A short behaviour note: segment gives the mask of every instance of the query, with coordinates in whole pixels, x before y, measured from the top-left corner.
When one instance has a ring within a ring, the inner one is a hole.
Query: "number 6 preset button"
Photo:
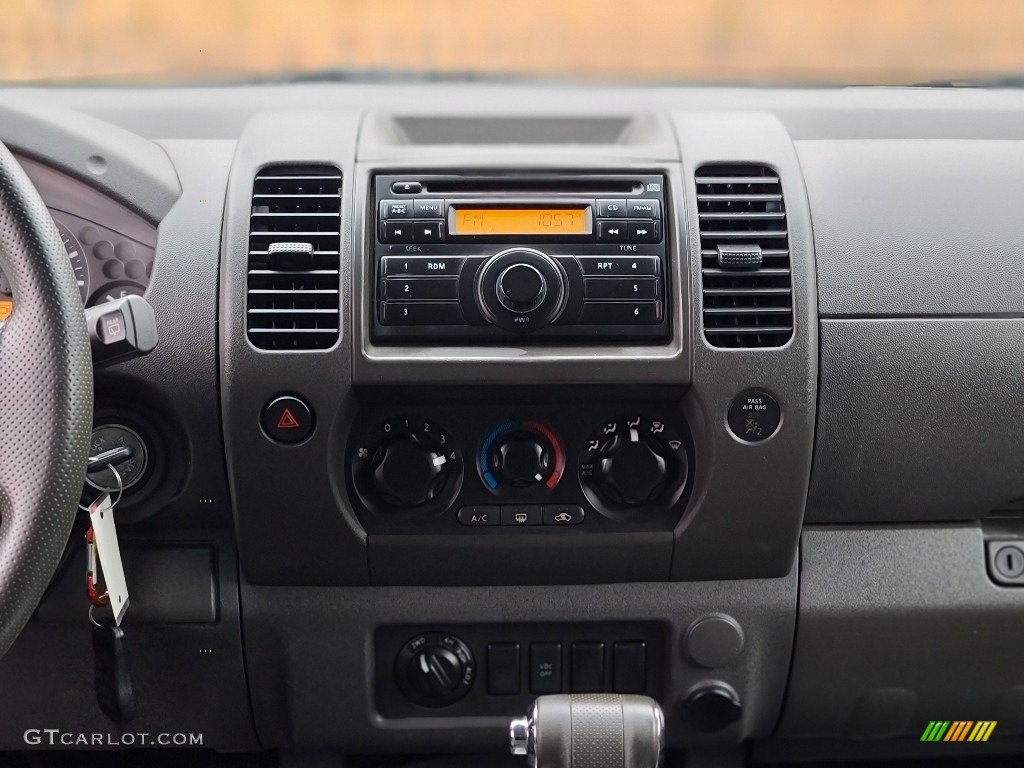
[[[586,324],[626,325],[655,324],[661,322],[661,301],[639,301],[635,302],[621,301],[584,301],[580,322]]]

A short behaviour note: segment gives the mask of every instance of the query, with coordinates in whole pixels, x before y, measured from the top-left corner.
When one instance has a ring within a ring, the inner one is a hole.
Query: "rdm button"
[[[314,423],[313,414],[309,406],[301,400],[292,396],[281,396],[271,401],[263,411],[261,422],[264,431],[268,437],[277,442],[288,444],[302,443],[312,432]]]

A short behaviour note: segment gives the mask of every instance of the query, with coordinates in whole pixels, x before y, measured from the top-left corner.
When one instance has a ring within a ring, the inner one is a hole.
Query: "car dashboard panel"
[[[162,341],[154,354],[97,373],[97,429],[127,428],[151,458],[119,511],[133,601],[141,729],[203,731],[216,749],[335,749],[354,754],[501,750],[506,722],[544,692],[647,693],[664,706],[669,747],[696,751],[753,745],[764,760],[857,756],[918,754],[921,730],[936,717],[999,721],[993,742],[965,749],[1013,751],[1024,731],[1024,681],[1014,672],[1024,581],[1018,456],[1020,308],[1020,143],[960,92],[606,89],[351,85],[167,90],[175,118],[162,119],[151,91],[53,90],[53,101],[88,116],[79,129],[7,92],[10,142],[82,261],[89,304],[138,291],[154,306]],[[70,670],[86,630],[73,561],[0,668],[0,685],[10,691],[42,690],[52,719],[83,718],[102,731],[86,675]],[[12,748],[43,710],[9,701],[0,707],[0,742]],[[982,92],[989,109],[1017,115],[1021,108],[1006,94]],[[423,659],[446,667],[451,686],[421,675]],[[186,680],[165,663],[196,664]]]

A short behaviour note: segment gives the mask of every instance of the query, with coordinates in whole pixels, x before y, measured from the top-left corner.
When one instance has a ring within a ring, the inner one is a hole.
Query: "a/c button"
[[[499,509],[497,505],[476,505],[472,506],[465,506],[459,509],[457,516],[459,523],[468,526],[482,526],[499,525]]]

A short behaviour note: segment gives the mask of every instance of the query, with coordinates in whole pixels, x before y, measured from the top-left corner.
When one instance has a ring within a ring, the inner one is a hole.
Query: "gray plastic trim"
[[[220,323],[221,403],[228,472],[243,569],[249,580],[258,583],[304,584],[367,584],[368,576],[365,535],[345,500],[342,459],[353,402],[350,395],[352,330],[343,320],[339,342],[329,350],[269,351],[256,349],[247,339],[245,319],[248,258],[248,236],[253,180],[257,171],[269,164],[331,164],[342,171],[341,304],[343,319],[350,304],[352,168],[359,114],[326,110],[306,112],[267,112],[251,119],[238,143],[228,182],[220,270]],[[283,445],[270,441],[259,424],[265,405],[282,394],[300,396],[315,414],[315,432],[300,445]]]
[[[13,98],[8,92],[0,106],[0,139],[12,149],[33,157],[89,183],[117,199],[152,222],[157,223],[165,216],[181,194],[181,187],[173,165],[163,150],[154,143],[108,122],[59,106],[51,99],[21,94]]]
[[[1020,257],[1024,234],[1024,218],[1019,207],[1024,197],[1024,145],[1019,141],[919,140],[830,140],[797,142],[797,149],[812,205],[820,291],[820,311],[823,316],[1021,315],[1024,311],[1024,261]]]
[[[676,529],[672,576],[676,580],[776,576],[784,573],[796,550],[807,492],[816,411],[818,330],[815,269],[808,207],[799,167],[789,136],[778,119],[764,113],[679,113],[673,116],[683,159],[687,249],[690,254],[689,293],[693,298],[687,318],[693,341],[693,382],[684,399],[684,409],[693,433],[696,456],[691,508]],[[699,165],[713,162],[749,162],[767,164],[779,171],[787,212],[791,259],[795,330],[789,343],[778,349],[727,349],[710,347],[700,330],[702,314],[700,259],[694,172]],[[736,395],[749,388],[767,389],[779,402],[783,416],[782,426],[772,438],[759,443],[742,442],[729,431],[726,421],[729,405]]]
[[[421,626],[424,631],[460,624],[557,623],[569,627],[576,622],[663,622],[668,630],[670,652],[664,662],[671,671],[664,683],[667,696],[660,702],[665,710],[668,744],[735,744],[743,738],[768,736],[777,720],[787,674],[795,622],[797,578],[794,562],[787,576],[778,579],[680,584],[662,583],[533,587],[445,587],[295,588],[241,586],[247,660],[257,729],[264,747],[330,747],[361,755],[376,752],[497,752],[506,743],[509,718],[523,713],[509,710],[506,717],[437,717],[437,710],[424,710],[424,717],[383,718],[374,703],[374,633],[377,627],[391,625]],[[709,679],[723,680],[740,692],[744,708],[742,722],[716,734],[704,735],[685,730],[675,707],[678,700],[697,683]],[[695,619],[725,610],[743,626],[747,643],[740,658],[711,674],[688,659],[682,647],[685,630]],[[475,685],[485,685],[483,667]],[[499,629],[493,640],[503,640]]]
[[[1024,675],[1020,663],[1021,638],[1024,633],[1024,590],[996,587],[988,577],[982,531],[974,526],[853,529],[808,528],[803,534],[799,618],[792,674],[779,736],[786,739],[918,740],[929,720],[998,720],[996,738],[1024,735]]]
[[[1024,500],[1024,475],[1019,464],[1024,442],[1020,361],[1024,358],[1024,321],[1009,319],[948,319],[822,320],[820,414],[806,519],[816,523],[905,522],[980,519],[995,509],[1019,508]]]

